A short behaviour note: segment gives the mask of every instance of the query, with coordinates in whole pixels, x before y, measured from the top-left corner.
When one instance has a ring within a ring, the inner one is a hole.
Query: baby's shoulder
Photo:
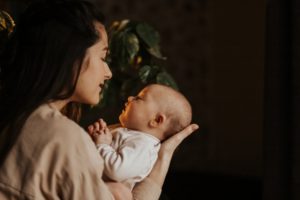
[[[114,134],[114,139],[119,140],[121,140],[127,142],[133,142],[138,143],[144,145],[149,145],[151,146],[159,144],[160,142],[157,138],[147,133],[139,131],[126,128],[118,128],[113,130],[114,131],[113,136]]]

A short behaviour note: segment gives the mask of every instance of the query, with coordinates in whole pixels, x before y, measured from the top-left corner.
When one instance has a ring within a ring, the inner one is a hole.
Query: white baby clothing
[[[113,140],[111,145],[105,144],[101,144],[97,145],[97,149],[104,160],[104,174],[109,178],[115,181],[121,182],[129,186],[131,190],[136,183],[144,179],[150,172],[157,158],[160,145],[160,140],[152,135],[146,133],[125,128],[116,128],[111,132],[113,136]]]

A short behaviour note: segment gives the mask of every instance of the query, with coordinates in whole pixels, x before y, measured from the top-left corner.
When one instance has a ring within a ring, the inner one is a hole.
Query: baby
[[[88,127],[88,131],[96,145],[98,150],[104,161],[104,175],[110,180],[123,183],[132,189],[135,184],[145,178],[150,172],[157,158],[160,146],[160,142],[178,132],[191,123],[192,113],[191,107],[187,99],[182,94],[171,88],[163,85],[153,84],[146,87],[135,97],[130,96],[122,112],[119,117],[121,127],[113,129],[111,133],[105,122],[101,119],[96,123]]]

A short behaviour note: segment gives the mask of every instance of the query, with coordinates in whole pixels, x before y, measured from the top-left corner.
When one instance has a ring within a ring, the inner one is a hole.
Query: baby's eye
[[[137,96],[135,96],[134,99],[137,100],[141,100],[141,97]]]

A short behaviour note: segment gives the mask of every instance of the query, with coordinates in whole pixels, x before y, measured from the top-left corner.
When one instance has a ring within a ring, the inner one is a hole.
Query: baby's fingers
[[[94,131],[99,131],[100,129],[100,124],[97,120],[97,122],[94,122],[93,127],[94,125]]]
[[[104,130],[104,133],[110,135],[111,135],[109,128],[106,127]]]
[[[99,119],[100,128],[103,129],[105,129],[107,126],[106,122],[101,118],[102,119]]]
[[[90,125],[90,127],[89,125],[87,129],[89,134],[90,136],[92,134],[94,130],[94,126],[93,125]]]

